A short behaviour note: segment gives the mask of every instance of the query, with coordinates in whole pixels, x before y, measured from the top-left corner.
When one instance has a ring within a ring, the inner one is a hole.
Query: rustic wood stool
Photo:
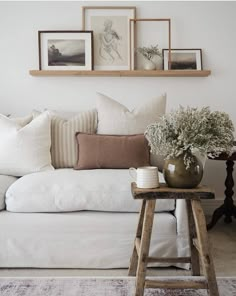
[[[132,256],[130,261],[129,276],[136,276],[136,291],[135,296],[143,296],[144,292],[144,288],[188,289],[207,289],[210,296],[219,296],[214,267],[209,245],[205,217],[201,205],[200,199],[214,199],[214,194],[210,189],[205,186],[200,186],[193,189],[185,189],[169,188],[164,184],[160,184],[160,188],[152,189],[145,189],[137,188],[136,184],[132,182],[132,192],[134,199],[142,199],[142,203]],[[149,257],[149,251],[156,201],[158,199],[185,199],[187,203],[189,226],[191,257],[179,257],[167,258]],[[200,282],[190,281],[179,281],[175,280],[169,281],[162,281],[146,280],[146,274],[147,264],[157,262],[180,263],[191,263],[191,271],[193,276],[200,276],[199,258],[201,260],[205,281]]]

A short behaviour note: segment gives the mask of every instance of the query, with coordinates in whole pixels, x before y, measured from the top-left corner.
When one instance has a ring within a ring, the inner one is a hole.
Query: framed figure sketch
[[[136,7],[108,7],[99,6],[97,7],[89,6],[87,7],[83,7],[83,30],[89,30],[93,31],[94,41],[94,70],[130,70],[131,65],[133,65],[134,53],[134,32],[129,30],[129,20],[136,17]],[[131,41],[131,47],[130,44],[130,39]]]

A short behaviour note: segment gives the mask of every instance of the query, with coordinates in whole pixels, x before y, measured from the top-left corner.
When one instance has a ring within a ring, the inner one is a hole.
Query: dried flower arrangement
[[[189,167],[192,161],[192,156],[195,151],[199,151],[202,154],[207,154],[212,158],[217,157],[221,152],[231,153],[233,145],[234,138],[233,134],[234,128],[233,124],[228,115],[224,112],[215,111],[211,112],[209,107],[205,107],[201,109],[193,108],[189,107],[185,108],[181,106],[179,109],[163,116],[159,122],[148,125],[145,135],[148,140],[152,152],[159,154],[164,155],[166,159],[179,156],[184,154],[184,163],[187,169]]]
[[[157,56],[162,57],[162,55],[159,49],[158,50],[158,45],[154,46],[146,47],[138,47],[136,50],[139,54],[144,55],[142,56],[148,60],[152,60],[154,56]]]

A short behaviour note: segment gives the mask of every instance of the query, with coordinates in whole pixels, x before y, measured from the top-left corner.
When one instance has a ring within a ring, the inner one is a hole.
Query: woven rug
[[[135,279],[126,277],[122,278],[114,278],[92,277],[88,278],[84,277],[66,278],[62,277],[58,278],[0,278],[0,295],[3,296],[101,296],[134,296]],[[207,294],[205,290],[196,290],[188,289],[184,290],[150,289],[145,289],[145,296],[206,296]],[[217,278],[220,295],[225,296],[236,296],[236,278]],[[184,279],[181,277],[163,279],[167,281],[169,279]],[[191,276],[186,278],[191,279]]]

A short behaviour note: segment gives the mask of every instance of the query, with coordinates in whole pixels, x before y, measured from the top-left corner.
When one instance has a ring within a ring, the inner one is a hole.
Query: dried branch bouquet
[[[178,110],[169,113],[161,117],[160,121],[152,124],[148,126],[145,135],[148,140],[152,152],[163,155],[168,159],[169,158],[177,157],[184,154],[184,162],[187,169],[193,160],[192,156],[195,151],[199,151],[202,154],[207,154],[214,158],[222,152],[230,153],[233,146],[233,142],[234,138],[233,134],[234,128],[233,124],[228,115],[224,112],[215,111],[211,112],[209,107],[205,107],[201,109],[193,108],[189,107],[185,108],[181,106]]]

